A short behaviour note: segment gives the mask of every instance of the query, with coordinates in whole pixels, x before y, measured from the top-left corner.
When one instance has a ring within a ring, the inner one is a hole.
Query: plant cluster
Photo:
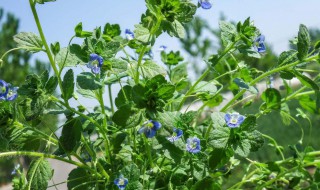
[[[20,167],[15,167],[13,185],[14,190],[27,189],[46,190],[54,172],[47,160],[49,158],[75,165],[76,169],[72,170],[65,182],[69,189],[91,190],[96,189],[119,189],[123,190],[152,189],[210,190],[221,189],[241,189],[247,187],[257,189],[316,189],[320,186],[319,153],[303,142],[303,136],[298,144],[304,149],[293,147],[295,154],[291,157],[285,157],[282,147],[271,137],[260,132],[257,122],[260,116],[268,114],[273,111],[281,111],[283,117],[288,120],[296,120],[290,114],[287,102],[296,98],[303,103],[298,116],[308,119],[306,112],[311,111],[319,113],[320,98],[319,87],[319,74],[311,79],[306,74],[308,65],[319,61],[320,42],[312,46],[307,26],[301,25],[295,42],[297,49],[283,52],[274,67],[265,72],[248,66],[244,61],[236,59],[234,55],[239,54],[260,59],[267,50],[264,37],[249,18],[236,24],[224,21],[219,23],[222,48],[206,60],[207,68],[194,82],[190,81],[184,59],[178,50],[167,52],[167,46],[159,47],[162,64],[157,63],[153,58],[154,45],[158,37],[164,33],[173,37],[182,38],[186,35],[184,25],[192,21],[197,9],[209,9],[213,6],[209,0],[200,0],[195,4],[189,0],[145,0],[147,9],[133,31],[126,29],[123,34],[119,25],[108,23],[91,31],[84,31],[81,22],[75,28],[75,34],[71,38],[67,47],[61,48],[58,41],[48,45],[35,7],[54,0],[29,0],[30,5],[39,33],[21,32],[13,37],[18,46],[14,50],[22,50],[34,53],[43,52],[47,54],[53,73],[46,71],[39,75],[35,74],[28,75],[24,83],[15,88],[5,81],[0,79],[0,143],[1,149],[0,158],[12,156],[28,156],[33,158],[27,173]],[[57,136],[55,132],[45,133],[42,128],[35,127],[43,115],[62,115],[66,120],[61,126],[61,135]],[[258,151],[264,144],[266,140],[280,156],[280,159],[265,163],[248,159],[249,153]],[[255,86],[260,82],[272,82],[274,74],[278,74],[284,81],[286,93],[282,93],[271,85],[261,93]],[[234,170],[241,162],[246,162],[248,166],[242,179],[228,187],[223,186],[232,176]],[[258,97],[260,93],[262,102],[258,113],[244,114],[241,108],[250,105],[246,100]],[[78,100],[79,96],[90,99],[98,104],[92,110],[78,102],[70,104],[70,100]],[[235,63],[229,71],[217,75],[216,66],[227,64],[230,57]],[[293,90],[286,81],[296,77],[304,86]],[[196,111],[188,111],[193,102],[185,103],[191,99],[202,102],[202,106]],[[234,94],[232,99],[223,101],[223,94],[231,90]],[[119,85],[117,97],[112,97],[112,90]],[[83,40],[82,44],[72,43],[75,37]],[[219,79],[227,75],[231,78],[228,83]],[[73,74],[76,68],[81,68],[82,72],[77,75]],[[209,80],[203,80],[214,73],[215,77]],[[6,63],[1,61],[2,70],[6,67]]]

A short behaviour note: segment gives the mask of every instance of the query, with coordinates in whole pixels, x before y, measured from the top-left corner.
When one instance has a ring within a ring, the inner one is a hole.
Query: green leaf
[[[225,113],[219,112],[214,112],[211,114],[211,118],[213,123],[213,127],[216,128],[220,128],[224,127],[224,126],[226,123],[224,117],[225,117]]]
[[[297,45],[298,49],[298,56],[299,60],[303,61],[302,60],[307,57],[309,49],[311,42],[309,33],[307,27],[305,25],[301,24],[299,28],[298,37],[298,41]]]
[[[138,108],[142,108],[146,107],[147,103],[146,104],[147,100],[147,97],[144,97],[147,95],[145,95],[147,91],[147,89],[143,86],[140,84],[138,84],[134,86],[132,90],[132,96],[133,100],[137,106]]]
[[[120,35],[121,33],[120,26],[117,24],[111,24],[107,23],[104,27],[103,34],[104,34],[112,38],[113,38]]]
[[[290,51],[285,51],[281,53],[278,59],[278,65],[280,66],[292,63],[296,61],[297,59],[298,61],[297,54],[298,52],[295,50],[288,50]]]
[[[92,73],[88,72],[81,72],[77,77],[77,83],[80,88],[88,90],[96,90],[103,87],[102,86],[101,83],[97,81],[95,76]]]
[[[35,0],[35,2],[39,4],[43,4],[47,2],[54,2],[57,0]]]
[[[172,29],[170,33],[174,35],[176,37],[183,39],[185,36],[185,30],[182,24],[177,20],[176,20],[172,23],[171,24]]]
[[[201,81],[195,86],[194,91],[194,92],[198,94],[199,93],[214,94],[212,95],[216,94],[217,90],[217,87],[211,82],[203,81]]]
[[[209,145],[214,147],[215,148],[223,149],[226,148],[227,145],[229,140],[230,133],[230,129],[226,127],[217,127],[219,128],[214,128],[210,133],[209,135],[208,142]]]
[[[247,138],[249,141],[251,147],[250,150],[252,152],[258,151],[258,149],[262,147],[264,143],[264,139],[262,135],[259,131],[255,130],[249,133],[245,133],[244,139],[245,138]]]
[[[197,7],[194,3],[186,1],[181,1],[177,15],[177,20],[181,22],[182,23],[186,23],[191,22],[195,13],[196,13]]]
[[[114,58],[113,58],[106,60],[107,65],[109,62],[110,64],[112,69],[112,73],[117,74],[121,73],[126,71],[128,66],[127,67],[128,63],[125,61],[120,59]]]
[[[127,190],[134,190],[143,189],[143,185],[138,181],[132,181],[134,182],[129,182],[125,188]]]
[[[228,44],[233,42],[234,41],[237,34],[237,30],[235,26],[232,24],[228,22],[224,21],[220,21],[219,24],[219,25],[221,32],[221,39],[223,43],[224,46],[227,46]]]
[[[184,58],[180,56],[180,51],[175,51],[177,52],[171,51],[167,54],[166,52],[162,51],[161,54],[161,60],[167,65],[176,65],[180,62],[184,60]]]
[[[115,106],[116,104],[117,108],[120,108],[122,106],[129,104],[132,99],[132,87],[127,85],[120,89],[120,90],[116,98],[115,99]]]
[[[43,43],[40,37],[33,33],[29,32],[22,32],[17,34],[13,37],[13,38],[16,43],[17,43],[17,47],[21,48],[27,51],[33,52],[37,52],[42,51]]]
[[[210,154],[209,161],[208,159],[209,164],[209,168],[212,170],[214,170],[221,167],[225,165],[233,155],[233,150],[231,148],[225,149],[222,148],[222,149],[215,148]]]
[[[63,82],[62,83],[63,97],[66,101],[70,99],[71,98],[72,98],[74,90],[74,74],[72,69],[69,69],[64,76]]]
[[[27,189],[30,190],[46,190],[48,185],[48,181],[52,178],[52,170],[50,165],[48,161],[43,158],[38,158],[40,159],[33,160],[30,165],[29,169],[27,173],[28,187]]]
[[[83,26],[82,28],[82,22],[81,22],[77,24],[74,30],[75,32],[75,36],[77,37],[81,37],[82,30]]]
[[[144,43],[148,43],[149,42],[149,38],[151,34],[150,33],[148,29],[139,24],[135,25],[134,35],[136,37],[134,38]]]
[[[180,64],[175,67],[171,70],[171,77],[170,75],[172,83],[176,84],[176,83],[180,82],[180,81],[188,76],[187,67],[187,63],[182,63],[184,64]]]
[[[153,78],[155,76],[160,74],[164,76],[166,75],[166,70],[161,66],[151,60],[148,60],[143,63],[145,64],[142,64],[140,68],[141,70],[142,75],[146,78]]]
[[[51,50],[53,54],[53,55],[57,55],[57,54],[60,50],[60,43],[58,42],[54,42],[56,43],[50,44],[50,46]]]
[[[142,111],[142,110],[135,109],[131,107],[129,106],[131,105],[125,105],[123,106],[115,112],[112,118],[112,121],[119,126],[123,127],[124,128],[130,128],[135,127],[140,124],[141,121],[143,116]]]
[[[59,139],[60,145],[63,151],[70,152],[74,150],[78,144],[81,138],[82,126],[81,122],[79,119],[75,118],[71,119],[69,119],[64,125],[62,129],[62,133]]]
[[[173,97],[173,93],[175,92],[175,86],[170,84],[163,84],[165,85],[161,85],[157,90],[157,97],[163,100],[167,100]]]
[[[221,189],[220,185],[218,184],[216,180],[211,177],[208,176],[204,178],[200,181],[199,181],[191,187],[191,190],[216,190]]]
[[[263,101],[265,101],[267,108],[273,109],[277,110],[281,108],[281,97],[280,92],[276,89],[272,88],[268,88],[267,90],[263,92],[261,97]]]
[[[241,125],[240,128],[242,131],[246,131],[251,132],[255,130],[256,128],[256,117],[254,115],[250,115],[246,117],[244,121]]]
[[[140,176],[140,171],[137,165],[135,164],[129,164],[131,165],[127,165],[123,168],[122,168],[120,173],[126,178],[128,179],[129,183],[136,181],[138,181]]]
[[[68,189],[77,190],[92,190],[92,187],[89,185],[93,183],[87,183],[91,181],[90,180],[91,176],[87,173],[85,169],[81,168],[78,168],[74,169],[69,173],[68,178],[67,185]]]
[[[180,119],[180,117],[181,113],[179,112],[171,112],[165,111],[163,112],[158,112],[157,115],[157,120],[164,126],[170,128],[168,127],[172,128],[171,127],[176,125],[177,121],[181,120]]]
[[[250,152],[251,146],[249,139],[242,139],[242,140],[235,144],[233,144],[234,150],[235,153],[242,157],[246,157],[248,156]]]
[[[82,63],[81,59],[80,59],[67,48],[62,48],[57,55],[55,59],[56,62],[60,69],[61,70],[65,67],[73,67],[81,63]]]
[[[48,94],[52,94],[55,90],[58,84],[58,78],[56,76],[52,76],[48,81],[45,86],[45,88]]]
[[[33,151],[37,151],[39,148],[41,141],[40,141],[42,137],[40,136],[30,128],[27,127],[21,128],[17,126],[13,126],[15,127],[11,130],[10,131],[8,135],[9,144],[9,148],[12,149],[16,150]]]
[[[314,81],[302,74],[296,71],[295,73],[294,71],[294,73],[301,83],[306,86],[313,89],[316,93],[317,92],[319,91],[319,87]]]

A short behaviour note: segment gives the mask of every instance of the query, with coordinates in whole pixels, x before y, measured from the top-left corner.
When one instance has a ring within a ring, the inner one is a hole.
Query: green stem
[[[29,2],[34,18],[35,21],[40,35],[41,39],[43,43],[48,57],[52,68],[53,68],[55,74],[58,78],[59,87],[60,87],[62,93],[63,93],[62,88],[62,82],[59,76],[59,72],[55,64],[54,60],[47,42],[43,32],[42,26],[41,26],[39,18],[36,10],[34,1],[33,0],[29,0]]]
[[[185,95],[181,101],[179,105],[177,110],[180,110],[182,107],[185,101],[189,95],[193,93],[194,90],[198,83],[199,83],[210,73],[211,69],[210,67],[208,68],[204,71],[204,72],[190,88]],[[234,42],[227,48],[225,50],[219,57],[216,61],[216,64],[227,54],[232,50],[237,41]]]
[[[281,156],[282,160],[285,160],[282,150],[280,149],[276,141],[271,137],[267,135],[263,134],[262,135],[263,137],[269,139],[271,142],[272,140],[272,142],[275,146]]]
[[[143,136],[145,137],[143,137],[145,145],[147,151],[147,155],[149,160],[149,163],[152,169],[154,166],[153,159],[152,158],[150,146],[148,141],[147,137]]]
[[[114,109],[113,100],[112,93],[111,84],[109,84],[108,87],[109,98],[111,110],[112,112],[113,115],[114,113]]]
[[[264,73],[255,79],[251,81],[249,85],[252,86],[254,85],[261,80],[268,76],[286,69],[292,67],[293,67],[303,62],[307,62],[318,59],[318,55],[313,55],[315,56],[312,56],[303,61],[296,61],[290,64],[285,65],[274,69]],[[224,112],[228,109],[230,105],[232,105],[234,101],[235,101],[243,95],[246,91],[245,89],[244,89],[239,92],[239,93],[234,96],[234,98],[229,101],[229,102],[219,111]]]
[[[1,59],[2,61],[4,57],[11,52],[16,50],[25,49],[22,47],[19,47],[11,49],[4,53],[0,59],[0,67],[2,66],[2,62]],[[43,49],[38,49],[41,50]]]
[[[93,170],[88,166],[86,165],[79,162],[78,162],[71,160],[66,159],[55,155],[47,154],[38,152],[20,151],[12,151],[10,152],[6,152],[0,153],[0,157],[17,156],[24,156],[39,157],[48,158],[57,160],[68,163],[74,165],[78,167],[84,168],[89,170]]]

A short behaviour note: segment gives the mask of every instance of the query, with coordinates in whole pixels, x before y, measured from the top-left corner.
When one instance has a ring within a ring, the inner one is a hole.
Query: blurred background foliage
[[[24,51],[17,50],[11,52],[3,58],[3,63],[0,69],[0,79],[12,84],[15,86],[19,86],[21,84],[25,81],[27,75],[32,73],[39,74],[46,70],[50,70],[49,64],[32,58],[32,54]],[[6,52],[11,49],[16,48],[16,44],[13,40],[13,36],[18,33],[19,29],[19,20],[12,13],[7,13],[0,7],[0,54],[2,56]],[[10,182],[14,176],[11,173],[17,163],[21,163],[23,167],[28,167],[29,159],[25,157],[21,159],[14,158],[10,158],[0,159],[0,190],[1,188],[1,184],[4,184]],[[44,132],[48,132],[55,131],[57,127],[58,117],[53,115],[46,115],[39,119],[37,124],[37,128]],[[0,138],[4,138],[1,134],[2,129],[0,125]],[[16,102],[19,104],[19,98]],[[41,145],[40,148],[44,148]]]

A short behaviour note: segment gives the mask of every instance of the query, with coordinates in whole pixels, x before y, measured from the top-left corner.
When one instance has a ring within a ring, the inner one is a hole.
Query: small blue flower
[[[8,92],[8,85],[5,81],[1,80],[0,81],[0,98],[5,97],[6,97],[6,96]]]
[[[176,141],[183,135],[183,131],[180,129],[173,128],[173,132],[172,136],[166,138],[171,142],[172,142],[172,143]]]
[[[124,190],[127,184],[128,184],[128,180],[129,179],[125,178],[124,177],[122,174],[119,176],[120,177],[114,180],[114,184],[117,185],[120,190]]]
[[[17,164],[14,168],[12,172],[11,171],[11,175],[16,175],[17,172],[20,168],[20,164]]]
[[[264,43],[265,39],[265,36],[263,35],[261,35],[257,37],[254,42],[254,47],[258,53],[264,53],[266,51],[266,47]]]
[[[161,45],[158,50],[159,51],[165,51],[167,48],[167,46],[163,45]]]
[[[191,137],[193,138],[189,138],[187,139],[186,150],[190,152],[191,153],[196,153],[200,152],[201,148],[200,143],[200,139],[196,137]]]
[[[91,55],[90,53],[90,60],[88,64],[87,63],[87,67],[91,69],[91,71],[95,74],[99,74],[102,66],[103,64],[103,58],[100,56],[96,54],[92,53]]]
[[[230,113],[226,113],[225,118],[225,120],[227,124],[230,128],[235,128],[240,126],[238,125],[241,125],[245,118],[244,116],[240,115],[241,114],[234,112],[236,113],[228,114]]]
[[[156,135],[156,131],[160,129],[161,127],[161,123],[160,123],[156,121],[150,120],[146,122],[145,122],[139,130],[138,132],[139,134],[144,133],[147,138],[151,138],[155,136]]]
[[[16,99],[18,95],[17,91],[18,89],[18,87],[12,87],[10,83],[8,86],[8,92],[6,96],[6,100],[8,101],[12,101]]]
[[[129,39],[129,41],[134,39],[134,34],[130,29],[126,29],[125,31],[125,35],[127,39],[128,41]]]
[[[200,6],[204,9],[210,9],[212,6],[212,2],[211,4],[210,0],[199,0],[199,2]]]

